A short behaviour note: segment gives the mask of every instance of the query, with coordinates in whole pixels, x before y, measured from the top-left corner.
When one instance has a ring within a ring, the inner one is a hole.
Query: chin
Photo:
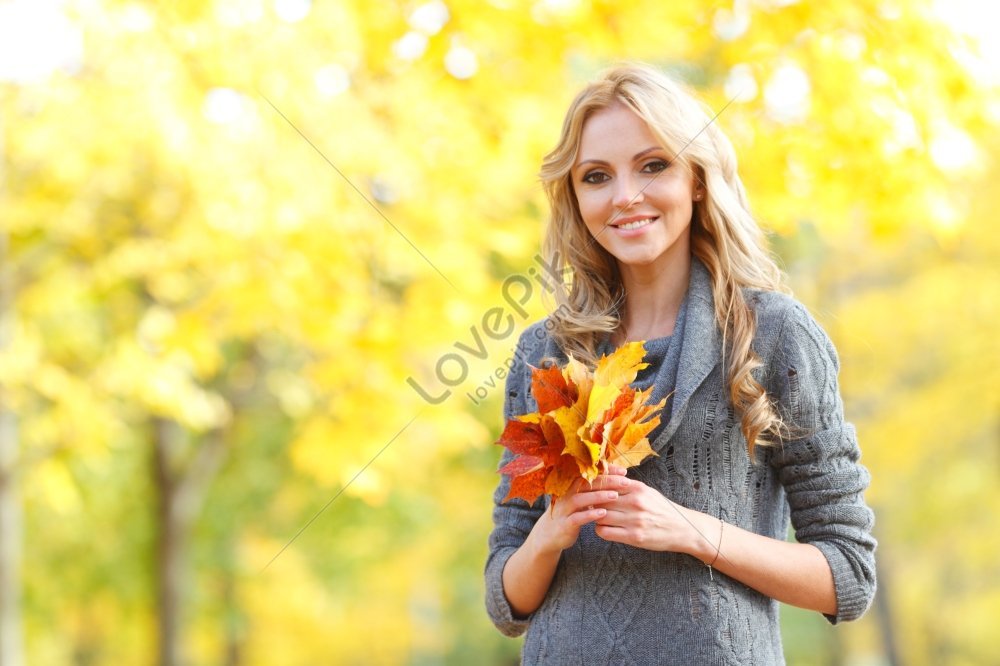
[[[656,256],[629,256],[617,258],[618,262],[627,266],[642,267],[649,266],[655,263],[662,255]]]

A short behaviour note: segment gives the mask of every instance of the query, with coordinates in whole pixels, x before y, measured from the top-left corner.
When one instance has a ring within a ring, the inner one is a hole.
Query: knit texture
[[[752,462],[725,387],[721,363],[721,336],[715,322],[708,270],[695,258],[685,303],[686,314],[666,349],[659,349],[648,377],[658,392],[673,390],[670,420],[653,435],[652,446],[659,455],[629,470],[629,476],[654,487],[671,500],[759,534],[784,540],[790,519],[798,541],[815,545],[826,557],[833,573],[838,605],[834,623],[859,617],[869,607],[875,592],[873,515],[862,499],[871,477],[861,464],[854,428],[845,422],[837,383],[838,361],[832,343],[804,307],[786,295],[770,292],[747,292],[758,322],[753,348],[765,363],[757,377],[800,436],[777,447],[758,447]],[[500,631],[509,636],[527,634],[522,652],[523,664],[784,664],[777,602],[716,571],[712,580],[705,565],[687,554],[654,552],[602,540],[590,525],[583,526],[576,544],[564,552],[542,607],[528,618],[515,618],[503,592],[502,571],[507,560],[523,542],[548,502],[543,497],[532,506],[518,499],[502,505],[510,480],[503,475],[494,495],[493,524],[485,572],[487,612]],[[515,364],[506,382],[505,419],[538,410],[530,391],[530,365],[538,366],[543,358],[567,359],[548,334],[547,319],[531,325],[519,338]],[[512,458],[505,450],[501,466]]]
[[[666,425],[673,408],[673,397],[680,357],[680,352],[688,301],[687,296],[682,302],[675,322],[673,335],[651,339],[644,342],[645,352],[644,361],[649,367],[640,370],[631,386],[644,390],[653,388],[647,404],[656,404],[665,399],[666,403],[661,413],[661,423],[649,435],[650,442],[655,441]],[[597,351],[598,355],[607,355],[615,351],[608,335],[598,346]]]

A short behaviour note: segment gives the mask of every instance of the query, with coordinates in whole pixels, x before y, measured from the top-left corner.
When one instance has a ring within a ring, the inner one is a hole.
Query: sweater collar
[[[687,309],[681,336],[681,348],[670,420],[653,443],[654,450],[660,451],[675,433],[686,412],[691,397],[716,366],[721,363],[721,338],[715,317],[711,277],[707,269],[698,258],[692,257],[689,285],[686,297]]]
[[[681,347],[670,418],[651,444],[652,448],[658,452],[663,449],[676,431],[687,410],[690,398],[717,365],[721,364],[721,335],[716,324],[711,277],[706,266],[696,257],[692,256],[688,289],[685,298],[686,311],[682,331],[674,330],[674,343],[681,342]],[[534,362],[546,356],[555,358],[563,365],[567,360],[565,354],[551,337],[547,337]],[[599,350],[607,353],[607,347]]]

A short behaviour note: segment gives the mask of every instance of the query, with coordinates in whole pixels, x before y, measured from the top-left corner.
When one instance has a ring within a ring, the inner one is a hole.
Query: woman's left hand
[[[618,489],[619,497],[615,500],[602,505],[607,511],[606,515],[596,521],[595,531],[597,535],[606,540],[627,544],[648,550],[681,552],[699,556],[705,549],[706,530],[711,529],[710,520],[718,532],[718,520],[672,502],[658,491],[637,480],[625,479],[626,483]]]
[[[728,523],[724,524],[716,517],[690,509],[673,502],[656,490],[635,479],[619,478],[617,486],[618,498],[602,504],[607,513],[594,522],[596,534],[603,539],[653,551],[670,551],[688,554],[724,574],[749,586],[766,596],[804,608],[814,609],[829,615],[837,615],[837,599],[831,567],[822,551],[813,544],[788,542],[763,536]]]

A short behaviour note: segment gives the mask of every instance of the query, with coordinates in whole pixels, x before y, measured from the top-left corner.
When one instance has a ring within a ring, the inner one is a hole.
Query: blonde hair
[[[568,110],[557,146],[545,157],[539,174],[551,207],[551,216],[542,249],[547,261],[568,277],[555,286],[552,336],[565,351],[592,365],[596,360],[596,348],[601,339],[619,328],[625,293],[615,258],[591,238],[579,212],[570,173],[577,156],[584,124],[593,113],[619,102],[635,112],[679,163],[691,169],[704,187],[705,199],[695,202],[690,233],[692,254],[702,261],[711,276],[716,320],[723,337],[723,369],[728,355],[727,381],[731,401],[741,418],[741,429],[752,456],[755,445],[778,442],[785,426],[762,386],[751,373],[763,364],[751,348],[757,324],[743,292],[745,288],[787,292],[781,271],[766,249],[763,233],[750,213],[745,191],[738,175],[733,146],[713,121],[712,113],[680,84],[652,67],[639,63],[626,63],[608,69],[578,94]]]

